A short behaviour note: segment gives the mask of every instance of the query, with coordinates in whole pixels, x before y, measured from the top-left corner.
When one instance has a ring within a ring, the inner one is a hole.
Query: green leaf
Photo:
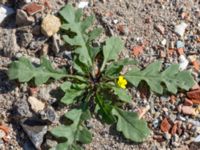
[[[34,78],[35,80],[35,84],[38,85],[42,84],[46,82],[51,78],[58,79],[65,77],[67,75],[65,70],[63,69],[54,69],[51,64],[49,60],[48,60],[44,57],[41,58],[41,65],[37,67],[33,66],[32,63],[26,58],[22,57],[17,61],[15,61],[11,63],[8,71],[8,75],[11,80],[16,79],[17,79],[21,82],[27,82]]]
[[[189,90],[194,84],[195,83],[193,78],[190,72],[188,71],[179,71],[179,65],[177,64],[173,64],[166,69],[165,71],[161,72],[161,67],[162,63],[159,61],[153,63],[148,66],[144,70],[140,71],[140,69],[136,68],[134,68],[125,75],[125,78],[131,83],[136,86],[143,80],[148,84],[152,91],[157,92],[155,93],[162,94],[163,92],[163,87],[164,89],[163,83],[166,87],[167,91],[176,94],[178,90],[178,88],[186,90]]]
[[[127,90],[125,89],[120,88],[116,87],[111,88],[114,90],[114,94],[117,95],[120,100],[124,102],[129,102],[127,103],[131,102],[132,97],[129,95]]]
[[[100,37],[100,35],[102,32],[102,28],[96,28],[94,29],[88,33],[88,36],[90,41],[96,39],[99,35]]]
[[[94,16],[91,16],[87,17],[83,20],[81,20],[82,13],[79,9],[77,10],[74,9],[71,5],[67,5],[60,11],[60,15],[63,17],[66,22],[60,27],[64,30],[69,30],[77,34],[74,35],[76,36],[71,37],[68,35],[64,35],[63,37],[64,41],[73,46],[73,45],[76,46],[75,51],[75,52],[79,57],[80,62],[81,62],[87,66],[90,67],[92,66],[92,62],[87,45],[86,30],[93,22],[94,18]]]
[[[103,97],[98,94],[96,95],[96,99],[95,99],[97,104],[96,106],[96,110],[101,117],[101,120],[109,124],[111,124],[115,122],[115,119],[111,112],[112,110],[112,106],[110,102],[106,102],[103,98]]]
[[[71,89],[72,83],[68,81],[64,82],[63,85],[62,83],[60,87],[63,91],[70,90]]]
[[[74,89],[69,89],[71,90],[66,90],[65,93],[66,94],[62,97],[61,102],[67,105],[72,104],[75,100],[75,99],[83,94],[83,91],[79,91]]]
[[[127,58],[125,58],[125,59],[117,61],[118,62],[114,62],[107,66],[107,68],[105,70],[105,75],[111,77],[118,77],[124,66],[129,65],[135,65],[137,62],[134,60]]]
[[[92,47],[88,46],[89,50],[90,57],[91,57],[94,62],[97,55],[101,50],[99,47]]]
[[[51,134],[58,138],[65,138],[66,140],[67,141],[56,146],[61,148],[58,150],[65,150],[69,148],[69,149],[76,150],[81,149],[77,144],[77,142],[86,143],[92,142],[91,141],[91,139],[92,137],[88,130],[84,127],[82,123],[85,120],[81,120],[82,116],[84,112],[82,110],[76,109],[74,109],[72,110],[65,114],[66,115],[64,116],[74,122],[73,123],[67,126],[68,125],[61,125],[52,129],[51,132]],[[63,146],[66,146],[65,149],[61,149],[65,147]]]
[[[84,144],[88,144],[91,143],[92,139],[92,135],[87,128],[84,128],[78,132],[77,136],[77,140]]]
[[[138,117],[137,113],[133,112],[130,112],[124,111],[118,108],[113,108],[112,113],[113,115],[117,116],[118,119],[117,124],[117,130],[123,133],[123,134],[126,138],[136,142],[140,142],[144,141],[145,137],[146,139],[150,133],[150,131],[148,127],[147,128],[147,124],[144,120],[140,120]]]
[[[64,82],[61,86],[61,88],[65,93],[66,94],[62,97],[61,102],[68,105],[68,104],[72,104],[76,99],[78,97],[82,95],[87,85],[83,83],[80,84],[76,83],[71,84],[73,83],[66,81],[68,82]]]
[[[72,5],[67,5],[59,12],[60,14],[65,20],[65,21],[69,22],[67,21],[72,22],[76,19],[75,18],[75,11]],[[79,16],[81,15],[76,15],[77,18],[81,18]],[[80,14],[80,10],[78,10],[78,12],[76,14]]]
[[[87,29],[93,24],[94,20],[94,16],[92,15],[93,16],[89,16],[84,19],[81,23],[81,25],[82,33],[86,31],[86,29]]]
[[[103,48],[103,52],[104,58],[103,63],[101,69],[101,71],[103,71],[107,62],[111,60],[115,60],[117,59],[119,54],[123,49],[123,44],[120,38],[116,37],[112,37],[106,40],[106,44]]]
[[[72,62],[73,67],[77,72],[78,74],[85,75],[88,71],[88,70],[87,66],[80,62],[78,58],[74,58],[73,63]]]

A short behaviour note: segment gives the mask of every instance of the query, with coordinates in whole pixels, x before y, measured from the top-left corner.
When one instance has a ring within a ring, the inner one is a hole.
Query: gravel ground
[[[90,0],[88,7],[84,9],[85,14],[93,13],[96,17],[96,25],[103,28],[104,32],[99,41],[104,41],[106,36],[119,36],[125,42],[125,48],[120,56],[121,58],[128,57],[136,58],[142,68],[155,60],[162,60],[165,67],[172,63],[181,63],[180,56],[184,54],[184,58],[190,63],[184,69],[190,70],[198,84],[194,88],[199,89],[199,70],[195,66],[192,60],[195,58],[195,62],[199,63],[200,41],[200,0],[188,0],[186,1],[178,0]],[[42,100],[53,110],[52,112],[56,117],[51,119],[58,121],[58,117],[66,112],[69,108],[56,102],[60,96],[51,91],[55,91],[60,83],[58,82],[34,88],[30,85],[24,84],[20,84],[16,81],[9,81],[6,72],[10,62],[21,56],[29,57],[33,62],[38,63],[41,54],[48,54],[50,59],[57,66],[68,64],[68,52],[60,40],[58,32],[57,37],[46,38],[40,31],[41,20],[49,13],[56,14],[67,2],[63,0],[49,0],[50,8],[44,2],[45,9],[27,17],[23,21],[17,22],[19,15],[18,11],[22,10],[26,0],[12,1],[0,0],[0,4],[8,6],[14,9],[15,13],[6,18],[0,27],[0,120],[0,124],[7,126],[10,130],[6,141],[0,138],[0,149],[5,150],[34,150],[34,147],[27,135],[26,128],[22,126],[22,120],[36,115],[30,109],[27,100],[32,95]],[[145,114],[144,119],[146,119],[152,131],[151,135],[144,143],[134,143],[124,139],[123,135],[115,132],[115,126],[109,126],[104,124],[93,118],[88,122],[88,126],[93,134],[93,143],[84,146],[86,150],[145,150],[149,149],[156,150],[195,150],[199,149],[200,138],[195,140],[200,134],[200,113],[193,116],[178,108],[181,104],[189,106],[190,110],[198,108],[199,104],[191,104],[186,103],[186,92],[180,92],[176,95],[166,94],[162,96],[148,93],[146,89],[130,89],[133,98],[133,102],[129,108],[133,110],[139,110],[144,107],[150,105],[150,110]],[[56,144],[52,137],[47,133],[44,138],[42,149],[48,149],[47,146]],[[183,36],[179,36],[176,32],[176,26],[184,22],[187,26]],[[166,124],[170,126],[170,131],[166,132],[161,131],[163,120],[167,120]],[[80,0],[67,0],[77,6]],[[176,128],[174,132],[172,134],[172,128]],[[48,125],[49,130],[53,125]],[[183,52],[180,51],[183,47]]]

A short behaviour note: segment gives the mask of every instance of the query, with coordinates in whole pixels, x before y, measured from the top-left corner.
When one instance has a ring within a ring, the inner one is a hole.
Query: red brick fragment
[[[141,46],[135,46],[134,48],[133,46],[132,52],[133,50],[133,55],[137,57],[138,56],[143,53],[143,48],[145,47]]]
[[[37,13],[38,12],[42,11],[43,10],[43,6],[33,2],[34,3],[31,3],[23,7],[23,11],[24,9],[29,15],[33,15]]]
[[[164,120],[162,120],[160,127],[161,131],[166,132],[168,132],[170,130],[171,126],[168,121],[166,117]]]
[[[189,99],[186,98],[184,102],[184,105],[187,106],[192,106],[193,104],[193,102]]]
[[[198,99],[200,102],[200,89],[196,90],[194,90],[187,92],[187,97],[190,99]]]
[[[200,99],[196,100],[198,99],[192,99],[190,100],[194,103],[192,104],[200,104]]]
[[[172,136],[173,135],[176,134],[178,128],[178,124],[176,123],[175,123],[172,128],[171,131]]]

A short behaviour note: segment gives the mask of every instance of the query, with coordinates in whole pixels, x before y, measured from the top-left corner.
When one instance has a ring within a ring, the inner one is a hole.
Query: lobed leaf
[[[46,82],[51,78],[58,79],[62,78],[66,76],[66,71],[63,69],[54,69],[51,64],[49,60],[48,60],[44,57],[41,58],[41,62],[40,66],[36,67],[26,58],[22,57],[17,61],[11,62],[8,72],[9,79],[14,80],[12,79],[17,79],[21,82],[27,82],[34,78],[35,84],[38,85],[42,84]]]
[[[125,59],[117,61],[118,62],[114,62],[107,66],[105,70],[105,75],[111,77],[118,77],[124,66],[129,65],[135,65],[137,62],[135,60],[127,58],[125,58]]]
[[[101,69],[101,71],[103,71],[107,62],[111,60],[116,60],[119,54],[123,49],[123,44],[121,40],[119,40],[121,39],[116,37],[112,37],[108,39],[107,38],[105,46],[103,48],[103,54],[104,58],[103,63]]]
[[[179,65],[177,64],[173,64],[166,69],[165,71],[161,72],[161,67],[162,63],[160,61],[156,61],[148,66],[143,70],[138,69],[137,67],[134,68],[125,75],[125,78],[131,83],[135,86],[139,86],[137,85],[143,80],[146,82],[151,89],[153,91],[159,94],[162,94],[163,92],[164,87],[166,86],[167,91],[176,94],[178,90],[178,88],[186,90],[189,90],[194,84],[195,83],[193,78],[190,72],[188,71],[179,71]],[[164,84],[165,86],[162,85]]]
[[[76,149],[80,149],[80,148],[77,144],[77,142],[86,143],[90,143],[92,139],[92,137],[91,133],[80,123],[86,120],[82,120],[82,116],[84,112],[82,110],[76,109],[74,109],[65,114],[65,117],[69,119],[74,122],[72,124],[67,126],[68,125],[61,125],[52,129],[51,132],[51,134],[58,138],[65,138],[66,140],[66,142],[57,145],[57,146],[56,150]]]
[[[96,112],[98,112],[98,113],[101,117],[102,121],[107,122],[105,123],[111,124],[115,122],[115,119],[111,112],[113,107],[112,106],[110,102],[109,103],[105,101],[106,100],[102,98],[105,98],[100,95],[98,93],[96,96],[96,100],[95,98],[97,104],[96,107]]]
[[[111,88],[114,90],[114,94],[117,95],[120,100],[127,103],[131,102],[132,97],[129,95],[127,90],[125,89],[120,88],[116,87]]]
[[[85,87],[86,89],[86,84],[82,83],[83,84],[74,83],[72,84],[71,82],[67,81],[68,82],[64,82],[61,86],[61,88],[65,93],[66,94],[62,97],[61,102],[68,105],[68,104],[72,104],[76,99],[78,97],[82,95],[84,91]]]
[[[116,107],[112,109],[112,114],[118,117],[117,126],[117,130],[123,133],[123,134],[126,138],[136,142],[140,142],[144,141],[145,137],[146,139],[150,133],[150,131],[148,127],[147,128],[147,124],[144,120],[140,120],[138,117],[137,113],[133,112],[130,112],[124,111]]]
[[[75,10],[71,5],[66,5],[60,12],[60,14],[63,18],[65,22],[64,23],[61,28],[68,31],[69,30],[75,33],[75,36],[72,37],[68,35],[64,35],[63,37],[64,41],[71,45],[77,47],[75,48],[75,52],[79,57],[79,61],[89,67],[93,66],[92,65],[92,58],[91,58],[88,45],[87,45],[89,41],[94,39],[100,32],[100,30],[98,29],[96,29],[88,33],[87,30],[93,23],[94,21],[94,16],[89,16],[84,19],[81,19],[82,13],[83,12],[79,9]]]

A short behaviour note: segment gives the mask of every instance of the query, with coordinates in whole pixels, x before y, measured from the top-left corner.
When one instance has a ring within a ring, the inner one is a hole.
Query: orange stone
[[[198,61],[196,60],[192,62],[192,64],[196,72],[197,71],[198,73],[200,66],[200,65]]]
[[[135,46],[134,48],[133,46],[132,52],[133,50],[133,55],[137,57],[138,56],[143,53],[143,48],[145,47],[141,46]]]
[[[162,120],[160,127],[161,131],[164,132],[168,132],[170,130],[171,126],[168,121],[166,117],[164,120]]]
[[[171,131],[172,136],[173,135],[176,134],[178,128],[178,124],[176,123],[175,123],[172,128]]]

